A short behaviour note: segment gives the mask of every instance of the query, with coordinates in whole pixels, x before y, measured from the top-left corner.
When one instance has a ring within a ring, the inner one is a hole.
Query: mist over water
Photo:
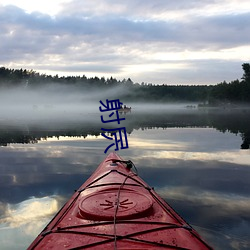
[[[23,86],[18,88],[0,89],[0,135],[4,145],[9,142],[21,142],[23,136],[29,136],[31,141],[46,137],[47,132],[37,134],[37,130],[50,131],[50,136],[72,135],[71,129],[74,130],[73,136],[100,135],[102,128],[114,128],[118,126],[117,122],[107,123],[102,123],[101,116],[103,116],[104,120],[108,118],[109,112],[100,112],[99,108],[101,105],[100,100],[105,104],[107,99],[112,100],[119,99],[125,105],[132,108],[129,113],[120,112],[120,116],[126,119],[122,121],[122,126],[126,128],[129,134],[139,127],[160,127],[164,128],[169,127],[204,127],[208,126],[223,131],[228,130],[234,134],[241,133],[243,140],[243,147],[248,149],[250,140],[250,133],[248,124],[250,123],[250,110],[232,109],[234,110],[221,108],[216,110],[199,108],[197,103],[150,103],[146,100],[143,102],[126,102],[126,98],[123,99],[118,97],[124,95],[129,96],[129,90],[123,86],[119,86],[106,90],[94,88],[89,89],[61,84],[53,84],[42,87],[31,88]],[[11,140],[6,137],[8,135],[3,131],[11,131],[13,135]],[[19,130],[18,134],[13,133]]]
[[[53,86],[49,87],[36,89],[9,89],[1,90],[0,95],[0,111],[2,120],[6,119],[17,120],[29,121],[48,119],[67,119],[67,116],[72,116],[75,118],[81,118],[82,114],[90,113],[95,111],[99,103],[93,101],[98,97],[93,93],[81,93],[75,89],[70,89],[70,87],[60,86]]]
[[[53,84],[42,87],[33,88],[33,89],[25,87],[20,88],[0,89],[0,120],[2,123],[11,121],[14,124],[20,122],[32,123],[43,122],[70,121],[70,120],[99,122],[100,113],[99,108],[101,105],[99,101],[101,100],[105,103],[107,99],[111,100],[118,99],[121,94],[129,95],[128,91],[125,87],[119,86],[109,90],[101,91],[97,89],[88,90],[70,86]],[[121,102],[128,107],[132,107],[133,112],[151,112],[152,110],[162,112],[184,110],[187,104],[181,103],[168,104],[142,103],[128,103],[120,98]]]

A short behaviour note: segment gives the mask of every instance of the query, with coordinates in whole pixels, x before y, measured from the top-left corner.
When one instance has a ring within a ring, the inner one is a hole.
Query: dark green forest
[[[73,88],[79,88],[79,91],[87,92],[91,90],[96,90],[100,91],[105,90],[112,89],[116,87],[121,87],[118,98],[122,98],[123,101],[130,102],[140,101],[159,102],[173,102],[178,101],[199,102],[201,106],[215,106],[237,104],[250,104],[250,64],[247,63],[242,64],[243,74],[242,78],[234,80],[230,82],[224,82],[213,85],[169,85],[165,84],[159,85],[154,85],[150,83],[134,83],[130,78],[121,80],[118,80],[112,77],[105,79],[104,77],[100,78],[96,77],[87,78],[85,75],[79,76],[74,76],[60,77],[57,75],[53,76],[45,74],[41,74],[33,70],[19,69],[11,69],[3,67],[0,68],[0,88],[11,88],[18,87],[30,89],[34,89],[54,84],[60,84],[69,86]]]

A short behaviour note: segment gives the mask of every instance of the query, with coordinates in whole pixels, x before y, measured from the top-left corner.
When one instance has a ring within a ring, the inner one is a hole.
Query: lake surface
[[[5,116],[0,118],[0,237],[1,249],[25,249],[73,193],[91,174],[105,157],[104,150],[111,142],[100,135],[102,128],[126,127],[129,148],[116,151],[122,158],[132,160],[136,166],[141,177],[151,186],[183,217],[216,249],[250,249],[250,152],[249,148],[250,136],[250,110],[228,110],[187,109],[184,105],[174,106],[155,106],[143,107],[134,105],[131,113],[119,115],[126,118],[120,125],[111,123],[103,124],[100,118],[101,114],[98,109],[82,113],[69,110],[57,112],[51,107],[33,107],[28,110],[32,115],[28,116]],[[115,150],[111,147],[108,152]]]

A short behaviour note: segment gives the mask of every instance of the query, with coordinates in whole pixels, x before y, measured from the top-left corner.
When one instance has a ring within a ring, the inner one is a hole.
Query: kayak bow
[[[115,153],[110,153],[91,176],[74,194],[71,198],[37,237],[28,249],[106,249],[151,249],[212,249],[189,224],[174,211],[172,207],[168,204],[131,169],[135,166],[131,161],[125,161]]]

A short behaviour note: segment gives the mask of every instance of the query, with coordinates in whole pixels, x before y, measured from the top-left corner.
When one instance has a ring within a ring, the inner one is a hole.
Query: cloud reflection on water
[[[242,245],[249,232],[241,232],[250,226],[249,210],[250,212],[249,189],[250,170],[249,166],[250,158],[248,151],[235,150],[235,145],[239,144],[240,138],[230,133],[221,133],[213,129],[205,128],[199,129],[195,128],[189,129],[175,128],[177,129],[166,129],[136,130],[128,137],[129,149],[117,151],[125,159],[131,159],[137,167],[140,175],[149,185],[154,186],[159,193],[189,222],[199,227],[203,227],[225,234],[232,239],[227,240],[223,238],[217,239],[205,230],[206,238],[212,237],[211,242],[219,246],[225,245],[224,249],[238,249],[231,246]],[[41,232],[40,223],[44,225],[45,218],[42,213],[35,217],[29,217],[30,211],[43,201],[47,200],[54,209],[52,197],[56,194],[68,198],[74,189],[78,188],[104,158],[103,152],[109,142],[100,136],[95,137],[77,138],[53,138],[33,144],[24,145],[14,144],[2,149],[0,153],[2,159],[0,163],[1,179],[0,187],[2,191],[0,195],[2,201],[1,210],[5,212],[0,221],[3,227],[8,223],[8,228],[1,229],[1,234],[7,238],[14,233],[30,239],[23,231],[24,224],[20,223],[27,215],[35,227],[37,224],[36,233]],[[19,227],[10,228],[14,219]],[[244,239],[235,240],[237,234]],[[28,199],[32,195],[37,197],[32,200]],[[21,237],[16,241],[21,243]],[[51,217],[47,217],[46,224]],[[42,210],[47,209],[45,204]],[[39,217],[41,222],[36,222]]]
[[[9,226],[10,227],[18,227],[23,225],[24,224],[33,224],[37,219],[38,223],[42,218],[50,216],[57,212],[59,208],[57,199],[54,197],[50,197],[36,198],[34,197],[17,204],[8,204],[5,210],[5,215],[4,217],[0,219],[0,223],[2,223]],[[26,230],[24,231],[27,233],[32,234],[32,231]],[[29,229],[28,227],[25,229]]]
[[[48,222],[60,208],[62,205],[62,198],[54,196],[38,198],[33,197],[23,201],[17,204],[5,204],[4,214],[0,218],[0,240],[2,249],[22,249],[24,245],[28,246],[30,243],[45,226]]]
[[[250,157],[249,153],[246,151],[234,150],[230,152],[226,151],[221,151],[217,153],[213,152],[209,153],[205,152],[190,152],[170,151],[172,152],[166,151],[156,152],[152,154],[152,158],[153,157],[161,159],[163,158],[166,159],[177,159],[190,160],[211,161],[216,161],[225,162],[243,165],[246,165],[246,167],[249,167]]]

